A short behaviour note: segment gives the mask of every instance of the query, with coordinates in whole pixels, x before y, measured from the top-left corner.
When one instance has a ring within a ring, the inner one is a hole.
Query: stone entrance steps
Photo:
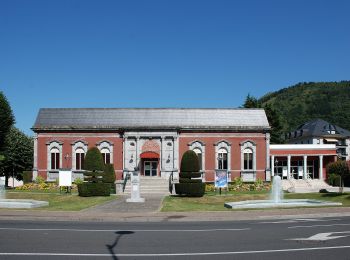
[[[168,179],[159,177],[149,177],[141,176],[140,179],[140,193],[142,198],[142,195],[154,195],[152,194],[165,195],[170,194],[169,192],[168,183]],[[129,179],[125,188],[124,194],[131,194],[131,183]]]

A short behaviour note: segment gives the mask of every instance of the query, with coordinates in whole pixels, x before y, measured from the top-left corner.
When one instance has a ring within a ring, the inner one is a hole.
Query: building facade
[[[305,123],[301,125],[295,130],[287,134],[286,137],[287,142],[291,144],[311,144],[318,145],[329,144],[333,144],[336,146],[338,158],[344,160],[350,160],[350,131],[349,131],[338,126],[330,123],[321,119],[316,119]]]
[[[258,109],[110,109],[40,109],[36,121],[32,129],[35,133],[33,178],[40,175],[49,181],[54,180],[58,177],[58,170],[62,168],[72,169],[74,177],[82,176],[85,155],[88,149],[95,146],[100,150],[106,163],[113,163],[117,179],[121,179],[128,173],[138,169],[143,176],[155,176],[166,178],[172,174],[178,176],[180,161],[184,152],[190,149],[196,152],[199,158],[203,181],[213,182],[216,169],[228,170],[229,178],[241,177],[247,181],[253,181],[257,179],[270,180],[269,132],[270,128],[264,110]]]
[[[248,182],[257,180],[270,181],[272,176],[279,175],[284,179],[317,179],[324,180],[326,176],[326,165],[336,160],[337,154],[335,144],[318,145],[310,144],[284,145],[270,145],[270,128],[264,110],[260,109],[127,109],[120,108],[100,109],[75,109],[40,109],[35,123],[32,129],[35,133],[34,148],[34,161],[33,178],[40,176],[49,181],[54,181],[58,178],[59,168],[71,169],[73,173],[73,179],[77,177],[83,178],[84,158],[89,148],[96,147],[102,152],[104,162],[113,164],[117,180],[122,180],[128,173],[138,170],[142,176],[149,177],[169,178],[170,174],[177,180],[183,153],[188,150],[193,150],[198,155],[203,181],[214,182],[216,170],[227,170],[229,181],[239,177]]]

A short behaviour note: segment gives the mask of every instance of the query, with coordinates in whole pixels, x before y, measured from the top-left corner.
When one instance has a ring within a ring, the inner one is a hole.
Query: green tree
[[[191,197],[203,197],[205,190],[205,183],[202,183],[201,177],[198,157],[194,151],[189,150],[184,153],[182,157],[180,171],[179,175],[180,179],[179,178],[179,183],[175,184],[175,190],[177,194],[181,195],[185,195]]]
[[[283,126],[282,124],[280,115],[277,110],[276,110],[268,103],[266,103],[262,105],[258,99],[248,94],[245,101],[243,105],[244,108],[262,108],[264,109],[269,123],[271,128],[271,143],[275,143],[274,144],[283,142],[282,133],[283,135]]]
[[[18,128],[12,127],[7,135],[5,139],[4,146],[5,147],[3,152],[4,156],[4,160],[0,161],[0,168],[1,172],[6,178],[6,185],[8,185],[8,177],[13,175],[17,178],[20,178],[22,172],[26,170],[31,170],[33,166],[33,139],[29,137],[22,132]]]
[[[0,161],[4,159],[3,154],[3,153],[5,142],[6,135],[8,134],[15,121],[12,111],[12,110],[8,101],[4,94],[0,90]]]
[[[258,101],[257,98],[254,97],[249,94],[248,94],[245,101],[243,105],[244,108],[259,108],[260,106]]]
[[[342,193],[343,191],[344,183],[344,179],[350,174],[349,163],[343,160],[338,160],[338,161],[331,163],[328,164],[326,168],[327,168],[327,173],[330,174],[334,174],[339,176],[340,177],[340,181],[339,192]]]
[[[86,170],[92,172],[99,172],[104,170],[104,166],[103,157],[101,153],[97,147],[91,147],[86,154],[84,162],[84,170]]]
[[[84,170],[87,170],[84,173],[84,183],[78,184],[78,190],[79,196],[87,197],[94,196],[109,196],[110,194],[111,187],[110,183],[103,182],[105,166],[104,164],[102,155],[97,147],[94,147],[89,149],[85,157],[84,164]]]

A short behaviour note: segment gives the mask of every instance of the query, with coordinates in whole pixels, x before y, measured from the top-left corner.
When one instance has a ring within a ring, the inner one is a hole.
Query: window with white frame
[[[103,160],[105,164],[113,164],[113,143],[109,141],[105,140],[106,141],[102,141],[96,144],[98,149],[99,149],[103,157]]]
[[[253,170],[253,153],[252,149],[248,148],[247,147],[244,151],[244,170]]]
[[[205,171],[205,143],[199,140],[195,140],[188,144],[190,150],[194,151],[197,155],[199,160],[200,171],[206,172]]]
[[[101,151],[102,157],[103,155],[103,160],[105,164],[110,164],[111,162],[111,157],[110,150],[107,148],[102,148]]]
[[[57,147],[53,147],[52,149],[51,147],[50,154],[50,169],[53,170],[58,170],[60,167],[60,151]]]
[[[218,150],[218,159],[217,157],[218,163],[218,169],[226,170],[228,169],[227,150],[223,148],[222,148]]]
[[[256,171],[256,144],[252,141],[245,141],[240,144],[241,148],[241,170],[244,171]]]
[[[75,166],[76,170],[82,170],[84,168],[84,164],[85,152],[82,148],[77,148],[75,152],[75,164],[76,162]]]
[[[194,148],[193,150],[196,154],[198,158],[199,166],[200,170],[204,169],[203,168],[202,161],[202,151],[198,148]]]

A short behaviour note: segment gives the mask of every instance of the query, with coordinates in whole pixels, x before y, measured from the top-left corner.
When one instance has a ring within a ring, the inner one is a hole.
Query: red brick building
[[[260,109],[125,109],[121,108],[99,109],[57,109],[40,109],[35,123],[32,129],[35,133],[34,158],[34,178],[39,175],[50,181],[56,179],[60,168],[71,168],[74,176],[81,176],[84,157],[88,149],[95,146],[99,148],[106,163],[113,163],[117,179],[122,179],[123,175],[138,168],[143,176],[157,176],[165,178],[172,174],[177,175],[182,154],[189,149],[194,150],[199,157],[204,180],[210,182],[214,181],[214,174],[216,169],[228,170],[229,178],[241,177],[246,181],[253,181],[257,179],[270,180],[270,160],[269,135],[270,128],[264,110]]]

